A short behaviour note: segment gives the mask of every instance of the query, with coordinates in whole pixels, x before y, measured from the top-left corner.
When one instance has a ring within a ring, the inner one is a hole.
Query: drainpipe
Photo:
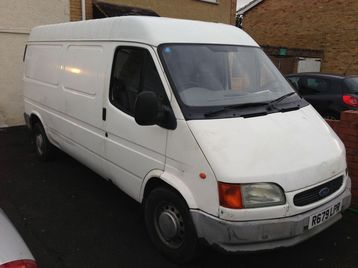
[[[81,0],[81,4],[82,16],[82,20],[86,20],[86,5],[85,0]]]

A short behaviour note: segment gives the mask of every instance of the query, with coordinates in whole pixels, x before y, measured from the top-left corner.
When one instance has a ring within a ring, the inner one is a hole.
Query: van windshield
[[[294,92],[292,88],[289,84],[262,50],[257,47],[250,47],[226,45],[196,44],[170,44],[160,46],[159,50],[161,58],[171,82],[172,87],[182,108],[189,110],[189,113],[208,110],[213,107],[247,107],[247,104],[256,104],[269,102]]]

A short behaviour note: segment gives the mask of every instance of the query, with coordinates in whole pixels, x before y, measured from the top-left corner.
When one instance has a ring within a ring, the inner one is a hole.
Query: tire
[[[199,245],[197,235],[188,207],[184,199],[176,192],[168,188],[159,187],[150,192],[144,203],[144,218],[147,231],[153,243],[164,256],[177,263],[186,263],[194,259],[198,255]]]
[[[340,112],[335,111],[331,110],[327,110],[323,112],[322,113],[322,117],[325,119],[335,120],[339,120],[340,118]]]
[[[54,153],[54,147],[49,141],[47,137],[44,129],[41,123],[38,122],[34,124],[33,129],[33,141],[35,146],[35,150],[38,158],[43,161],[48,161],[52,159],[53,159]]]
[[[323,117],[324,119],[335,120],[339,120],[339,117],[338,116],[331,113],[327,114],[326,113]]]

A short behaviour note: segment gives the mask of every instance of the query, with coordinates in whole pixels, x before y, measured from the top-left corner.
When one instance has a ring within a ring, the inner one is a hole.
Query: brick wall
[[[207,21],[220,22],[230,24],[235,24],[236,0],[220,0],[217,4],[196,0],[101,0],[104,2],[144,8],[153,10],[161,16],[168,17],[199,20]],[[71,21],[81,20],[81,0],[70,0],[70,15]],[[86,0],[86,13],[87,19],[93,18],[92,11],[92,0]]]
[[[81,4],[81,0],[70,0],[70,20],[73,21],[77,21],[82,20],[82,13]],[[92,17],[92,1],[90,0],[86,0],[86,19],[91,19]]]
[[[230,1],[231,3],[231,12],[230,17],[231,15],[230,20],[230,24],[235,25],[236,21],[236,12],[237,0],[232,0]]]
[[[322,72],[344,73],[348,67],[348,74],[358,74],[358,0],[353,0],[265,0],[245,14],[243,22],[243,28],[261,45],[280,47],[320,50],[324,50],[324,56],[322,64]]]
[[[352,205],[353,207],[358,208],[358,111],[346,111],[341,114],[341,120],[326,120],[329,124],[338,135],[341,139],[345,145],[347,154],[348,171],[352,180],[352,196],[353,194]]]

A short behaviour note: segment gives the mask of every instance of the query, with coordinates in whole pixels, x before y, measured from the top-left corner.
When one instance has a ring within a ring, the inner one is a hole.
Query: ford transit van
[[[183,263],[194,257],[200,244],[206,244],[227,252],[255,251],[292,246],[317,234],[339,220],[343,211],[349,207],[351,183],[347,171],[344,145],[320,115],[303,99],[292,88],[253,39],[240,29],[222,24],[164,18],[130,16],[36,27],[31,32],[25,52],[24,90],[25,120],[32,130],[38,156],[44,160],[50,159],[54,146],[61,149],[116,185],[134,199],[143,204],[145,225],[154,244],[165,256]]]

